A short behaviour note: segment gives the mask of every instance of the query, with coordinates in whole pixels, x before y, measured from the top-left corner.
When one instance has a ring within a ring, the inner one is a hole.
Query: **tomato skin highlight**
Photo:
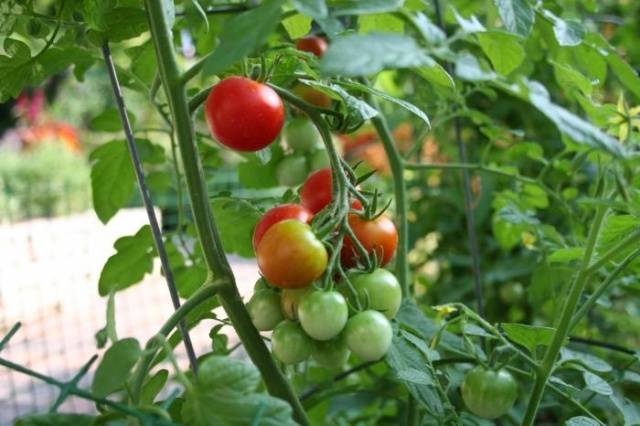
[[[336,369],[342,367],[348,360],[350,353],[350,351],[346,344],[346,340],[343,333],[333,339],[325,341],[313,341],[312,358],[322,367],[330,369]]]
[[[374,220],[367,220],[354,213],[350,213],[348,217],[348,222],[356,237],[365,249],[370,255],[375,254],[382,267],[390,261],[394,254],[398,243],[398,236],[396,228],[392,221],[387,216],[382,215]],[[352,267],[356,265],[360,257],[353,242],[349,236],[345,236],[341,253],[341,262],[346,267]]]
[[[348,318],[348,306],[343,295],[335,291],[314,291],[303,296],[298,307],[298,317],[301,325],[305,332],[315,340],[324,341],[332,339],[338,335],[344,328]]]
[[[461,386],[462,396],[466,406],[472,413],[480,417],[491,419],[495,419],[502,416],[510,411],[517,399],[518,385],[514,377],[506,369],[501,369],[497,371],[486,369],[480,365],[467,372]]]
[[[266,232],[257,247],[256,256],[260,270],[267,281],[276,287],[285,288],[299,288],[306,287],[323,274],[326,269],[328,260],[328,253],[321,241],[316,238],[309,225],[293,219],[288,219],[272,225]]]
[[[300,191],[301,204],[306,207],[313,213],[317,213],[331,203],[332,197],[332,174],[330,168],[323,168],[311,174],[304,183]]]
[[[311,355],[313,341],[305,334],[300,325],[291,321],[284,321],[277,325],[273,332],[271,339],[271,347],[273,355],[279,360],[286,364],[296,364],[305,360]]]
[[[364,307],[367,302],[369,307],[367,308],[382,312],[388,319],[393,319],[397,313],[400,307],[402,299],[402,292],[401,287],[397,279],[390,271],[379,268],[369,273],[355,273],[350,275],[350,280],[358,295],[360,302]]]
[[[391,325],[388,319],[382,313],[372,310],[366,310],[355,315],[349,319],[345,328],[345,336],[349,349],[363,361],[373,361],[382,358],[387,352],[391,344],[393,334]]]
[[[280,298],[279,294],[272,290],[265,289],[254,292],[251,298],[247,304],[247,309],[254,325],[259,331],[266,331],[271,330],[284,320],[284,316],[281,311],[280,304]]]
[[[213,86],[205,104],[205,117],[212,136],[222,144],[232,149],[240,151],[257,151],[266,147],[276,139],[284,124],[284,105],[278,94],[268,86],[244,77],[234,76],[225,79]]]
[[[313,54],[318,57],[321,57],[326,50],[328,46],[327,42],[324,38],[316,36],[307,36],[297,40],[295,44],[298,50],[308,52]]]
[[[309,223],[314,215],[308,209],[303,206],[298,204],[289,203],[277,206],[267,211],[262,217],[255,228],[253,236],[253,246],[255,251],[259,243],[267,230],[273,225],[287,219],[294,219],[304,223]]]

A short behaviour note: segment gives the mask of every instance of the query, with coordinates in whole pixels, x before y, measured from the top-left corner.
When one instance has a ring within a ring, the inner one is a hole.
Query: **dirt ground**
[[[98,297],[97,286],[100,271],[107,258],[114,253],[113,244],[118,237],[135,233],[147,220],[143,209],[122,210],[106,226],[100,223],[93,212],[52,219],[39,219],[9,224],[0,222],[0,338],[19,320],[23,326],[0,356],[59,379],[69,379],[96,351],[94,334],[104,326],[106,299]],[[142,283],[118,294],[116,298],[117,335],[137,338],[142,344],[156,332],[158,327],[173,310],[165,282],[156,264],[153,274],[147,276]],[[0,367],[0,425],[8,425],[21,414],[47,410],[56,397],[56,389],[30,377]],[[242,294],[246,296],[259,275],[254,261],[237,258],[230,258]],[[196,351],[201,352],[210,347],[208,333],[211,324],[202,323],[192,334]],[[61,407],[60,411],[78,410],[92,412],[92,404],[72,397]],[[232,343],[238,340],[230,328],[227,332]],[[90,383],[91,372],[81,383],[87,387]]]

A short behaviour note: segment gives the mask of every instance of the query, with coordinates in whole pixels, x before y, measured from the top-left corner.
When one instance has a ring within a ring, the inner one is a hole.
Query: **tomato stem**
[[[249,356],[259,370],[270,393],[289,402],[292,407],[295,419],[303,425],[308,424],[308,419],[291,385],[277,368],[269,351],[253,324],[235,285],[235,278],[225,255],[224,251],[212,212],[195,141],[195,134],[187,100],[184,81],[177,64],[171,30],[167,22],[162,0],[144,0],[153,44],[155,48],[160,77],[170,108],[177,140],[179,145],[191,207],[200,243],[209,272],[221,285],[218,291],[220,302],[232,323]]]

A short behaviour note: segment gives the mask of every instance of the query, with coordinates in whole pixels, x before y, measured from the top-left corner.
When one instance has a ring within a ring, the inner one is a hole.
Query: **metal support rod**
[[[161,266],[165,276],[172,303],[175,311],[181,306],[173,275],[169,263],[161,232],[148,188],[146,183],[133,133],[125,105],[122,93],[108,43],[106,41],[102,47],[102,51],[109,75],[117,107],[119,112],[138,185],[148,218],[157,251],[161,262]],[[185,322],[181,321],[178,325],[185,347],[191,369],[195,374],[197,370],[197,361],[194,349]]]

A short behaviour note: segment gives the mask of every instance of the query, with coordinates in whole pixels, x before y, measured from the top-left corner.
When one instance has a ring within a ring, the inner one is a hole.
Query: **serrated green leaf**
[[[359,0],[334,0],[331,2],[332,12],[332,16],[358,15],[376,13],[391,12],[400,8],[403,4],[405,0],[369,0],[365,1]]]
[[[204,77],[223,71],[236,62],[255,51],[259,47],[264,44],[269,36],[276,28],[280,21],[282,0],[274,0],[265,2],[251,10],[235,16],[227,21],[219,36],[220,43],[214,51],[206,58],[202,72]]]
[[[260,211],[253,205],[246,201],[230,198],[223,197],[213,199],[211,203],[216,221],[219,229],[222,242],[225,252],[230,253],[235,253],[243,257],[250,258],[254,256],[252,241],[252,233],[261,215]]]
[[[592,92],[592,85],[588,78],[576,70],[567,65],[556,62],[552,62],[554,67],[554,74],[559,86],[566,90],[573,89],[577,89],[585,95],[590,96]]]
[[[92,393],[98,397],[103,398],[119,390],[123,390],[131,370],[141,355],[142,351],[137,340],[133,338],[126,338],[114,343],[105,353],[96,370],[91,387]]]
[[[351,89],[356,90],[374,95],[397,105],[416,115],[416,116],[422,120],[430,127],[430,122],[425,112],[414,105],[408,102],[363,84],[351,81],[346,81],[341,83],[341,85]]]
[[[93,203],[94,209],[101,222],[106,224],[116,213],[120,209],[126,205],[132,197],[134,189],[134,172],[125,140],[114,140],[101,145],[92,152],[89,158],[92,163],[91,174],[91,180]]]
[[[328,11],[327,6],[324,0],[292,0],[293,6],[302,14],[315,19],[319,19],[327,17]]]
[[[525,55],[524,50],[516,37],[508,33],[496,31],[482,32],[475,34],[478,40],[482,49],[490,60],[495,70],[502,75],[508,75],[520,65],[524,59]]]
[[[122,131],[122,122],[118,111],[115,107],[104,110],[90,121],[89,125],[90,129],[98,131],[114,132],[118,132]],[[135,126],[136,117],[131,111],[127,111],[128,116],[132,127]]]
[[[367,76],[386,69],[407,68],[426,66],[432,66],[435,62],[417,44],[414,39],[401,34],[388,34],[373,33],[364,35],[355,34],[339,37],[332,42],[322,58],[319,69],[326,75],[353,76]]]
[[[404,22],[399,18],[389,13],[382,14],[375,14],[363,15],[358,17],[358,25],[359,33],[364,34],[375,32],[382,32],[401,33],[404,29]]]
[[[555,251],[548,258],[549,262],[554,263],[568,263],[582,258],[584,254],[584,247],[570,247],[568,248],[562,248]]]
[[[98,286],[100,295],[104,296],[110,293],[122,290],[141,281],[144,276],[152,271],[153,267],[153,260],[155,253],[155,248],[151,232],[149,225],[144,225],[135,235],[122,237],[117,240],[114,245],[116,249],[117,253],[111,256],[104,265],[100,275]]]
[[[583,26],[580,22],[573,20],[565,20],[560,18],[548,10],[543,10],[543,15],[553,23],[553,31],[557,41],[560,46],[576,46],[580,44],[584,38],[585,34],[585,30]]]
[[[536,347],[540,345],[547,346],[551,343],[555,329],[548,327],[533,326],[524,324],[512,323],[503,323],[500,326],[510,340],[528,349],[531,354],[535,353]]]
[[[486,28],[483,26],[475,15],[471,15],[468,19],[462,16],[456,11],[458,10],[452,9],[456,20],[460,26],[462,31],[468,34],[486,31]]]
[[[296,39],[304,36],[308,34],[311,28],[311,24],[312,20],[310,17],[304,15],[296,14],[289,18],[285,19],[282,23],[290,37],[293,39]]]
[[[346,106],[351,112],[356,114],[363,120],[367,120],[378,115],[378,111],[373,108],[366,102],[350,94],[339,85],[331,83],[327,83],[319,81],[309,80],[300,80],[301,83],[317,88],[321,90],[330,92],[335,97],[336,95],[343,100]]]
[[[522,36],[527,37],[531,31],[535,17],[535,12],[527,0],[494,0],[503,23],[506,29],[513,33],[518,34]]]

